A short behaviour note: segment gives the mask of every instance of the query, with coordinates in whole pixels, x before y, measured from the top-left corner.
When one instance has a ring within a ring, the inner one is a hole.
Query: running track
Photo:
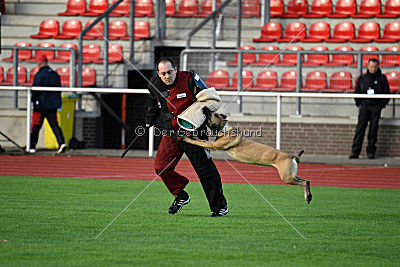
[[[154,180],[153,158],[128,158],[77,156],[11,156],[5,155],[0,157],[0,176],[27,176],[50,177],[68,177],[94,179],[119,179],[142,180]],[[400,189],[400,168],[369,167],[363,166],[349,166],[314,164],[300,163],[298,175],[303,178],[310,180],[312,186],[330,186],[360,188],[381,188]],[[281,180],[275,168],[250,165],[233,161],[229,161],[241,174],[237,173],[227,161],[215,161],[221,175],[223,183],[247,183],[241,176],[242,175],[253,184],[265,184],[280,185],[284,184]],[[188,160],[181,160],[177,167],[177,171],[189,178],[189,180],[197,182],[198,180]]]

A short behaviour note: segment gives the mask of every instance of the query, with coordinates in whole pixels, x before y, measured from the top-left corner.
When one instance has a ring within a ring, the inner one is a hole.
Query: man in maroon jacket
[[[178,133],[180,131],[177,121],[177,116],[196,101],[196,94],[202,89],[196,87],[191,73],[178,71],[172,59],[168,58],[162,58],[156,63],[157,71],[157,75],[151,79],[149,86],[150,96],[148,106],[148,112],[145,119],[147,127],[153,126],[156,122],[157,118],[161,116],[165,135],[163,135],[155,160],[154,165],[155,170],[160,176],[166,186],[175,199],[168,211],[171,215],[180,211],[182,207],[190,202],[190,198],[188,194],[184,189],[189,181],[186,177],[176,172],[175,168],[183,154],[186,154],[198,176],[209,203],[210,208],[212,212],[211,217],[222,217],[228,213],[227,203],[223,193],[220,175],[216,167],[211,158],[209,151],[197,146],[192,145],[180,140]]]

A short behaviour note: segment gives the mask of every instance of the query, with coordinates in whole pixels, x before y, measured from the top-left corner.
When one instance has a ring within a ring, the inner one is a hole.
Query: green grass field
[[[314,199],[309,206],[305,203],[301,189],[296,187],[261,185],[254,186],[307,238],[305,240],[273,210],[248,184],[224,184],[224,190],[231,212],[224,218],[208,218],[210,213],[206,199],[199,183],[192,183],[186,188],[193,200],[174,216],[166,212],[173,200],[162,183],[156,180],[98,239],[94,239],[102,229],[148,185],[149,181],[101,180],[59,178],[13,177],[0,177],[0,266],[14,265],[53,266],[75,265],[88,266],[93,265],[108,266],[115,265],[186,266],[252,266],[256,265],[279,266],[400,266],[400,190],[378,189],[356,189],[325,187],[312,187]]]

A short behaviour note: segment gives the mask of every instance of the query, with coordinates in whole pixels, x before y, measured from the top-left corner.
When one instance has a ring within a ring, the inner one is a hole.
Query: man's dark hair
[[[157,72],[158,70],[159,63],[163,62],[164,63],[170,62],[171,66],[175,69],[176,67],[175,63],[172,58],[168,57],[165,57],[161,58],[157,61],[156,66]]]
[[[371,58],[368,60],[368,64],[371,62],[377,63],[379,66],[379,61],[375,58]]]

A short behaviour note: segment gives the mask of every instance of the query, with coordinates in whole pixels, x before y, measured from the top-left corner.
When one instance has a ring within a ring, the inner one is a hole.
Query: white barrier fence
[[[281,110],[282,102],[282,98],[286,97],[291,98],[352,98],[350,99],[359,98],[373,98],[380,99],[384,98],[391,99],[400,99],[400,95],[394,94],[379,94],[375,95],[347,94],[325,93],[315,93],[275,92],[248,92],[244,91],[239,93],[234,91],[218,91],[219,95],[224,96],[232,96],[232,102],[235,97],[241,96],[264,97],[276,97],[276,148],[280,150],[281,140],[281,118],[282,114]],[[76,88],[54,87],[4,86],[0,86],[0,90],[12,90],[27,91],[26,124],[27,128],[26,135],[26,150],[30,150],[30,138],[31,118],[31,91],[58,91],[65,92],[86,93],[90,92],[95,93],[118,93],[141,94],[147,94],[149,93],[147,89],[131,89],[109,88]],[[154,144],[154,128],[152,127],[149,133],[149,156],[152,156]]]

